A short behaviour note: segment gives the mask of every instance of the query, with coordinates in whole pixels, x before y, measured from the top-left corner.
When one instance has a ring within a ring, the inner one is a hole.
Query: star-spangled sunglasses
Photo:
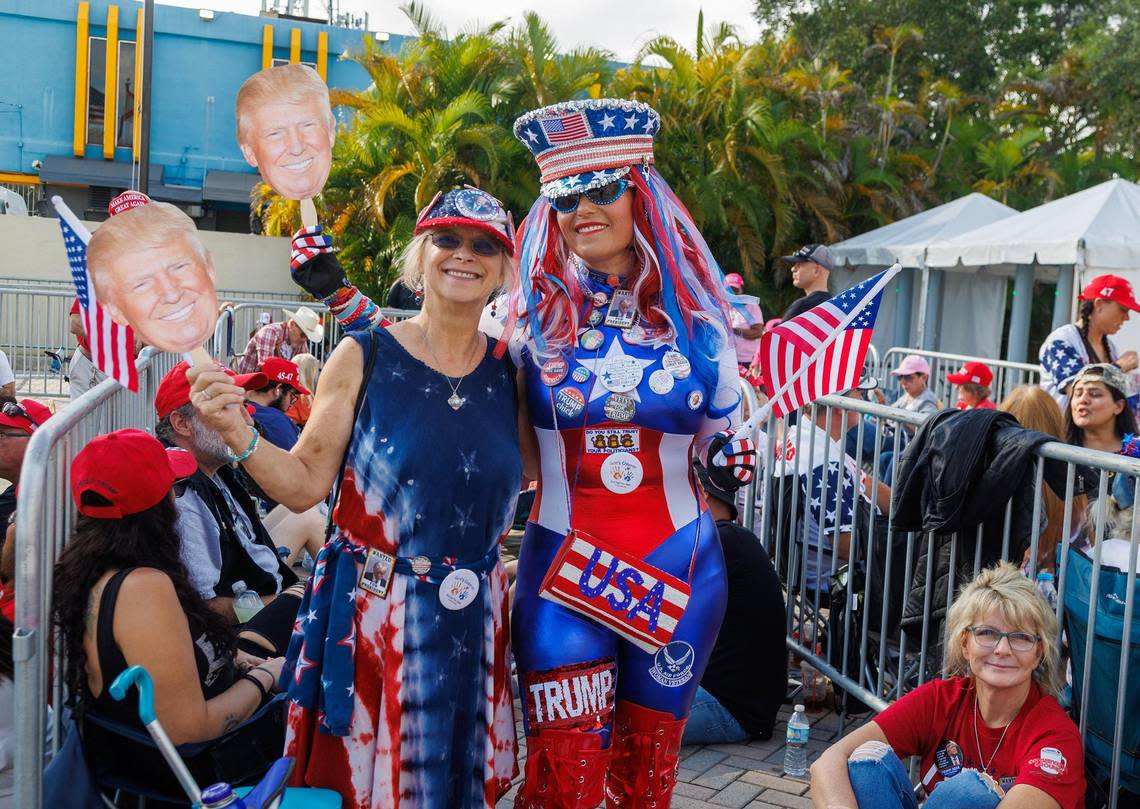
[[[495,240],[479,237],[471,239],[464,239],[455,234],[447,232],[433,233],[430,238],[434,246],[443,250],[455,251],[465,242],[475,254],[482,257],[490,257],[501,253],[501,246]]]
[[[599,187],[582,192],[576,192],[550,199],[551,205],[558,213],[568,214],[573,213],[578,207],[583,193],[590,202],[596,205],[609,205],[617,201],[630,186],[630,182],[624,179],[620,179]]]

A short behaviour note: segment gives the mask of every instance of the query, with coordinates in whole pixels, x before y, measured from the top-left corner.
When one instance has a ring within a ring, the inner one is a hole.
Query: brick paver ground
[[[738,744],[691,746],[682,748],[678,782],[671,805],[675,809],[723,809],[728,806],[737,809],[812,809],[807,778],[798,779],[783,775],[784,743],[787,721],[791,714],[791,706],[781,708],[772,739]],[[808,749],[810,763],[837,738],[838,716],[833,710],[808,714],[811,727]],[[499,803],[497,809],[511,809],[520,778]],[[859,723],[848,719],[847,733]],[[520,769],[525,759],[525,746],[520,751]],[[520,740],[523,732],[520,722],[518,729]]]

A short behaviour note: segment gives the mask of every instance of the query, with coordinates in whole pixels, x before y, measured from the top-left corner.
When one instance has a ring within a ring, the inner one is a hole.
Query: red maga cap
[[[150,203],[151,199],[145,194],[141,192],[128,190],[122,193],[111,200],[108,206],[108,211],[111,216],[114,216],[125,211]]]
[[[1107,299],[1118,303],[1133,311],[1140,312],[1140,306],[1134,297],[1131,285],[1126,279],[1116,275],[1106,274],[1094,278],[1080,291],[1079,300],[1086,300]]]
[[[48,407],[32,399],[24,399],[16,403],[9,402],[0,407],[0,426],[20,430],[30,435],[49,418],[52,414]]]
[[[977,384],[988,387],[991,383],[993,378],[992,372],[984,363],[976,361],[966,362],[958,372],[948,374],[946,379],[953,384]]]
[[[299,370],[297,365],[291,361],[278,357],[270,357],[263,361],[260,367],[260,371],[267,378],[267,383],[273,383],[287,385],[299,393],[306,395],[312,393],[299,384]]]
[[[71,466],[71,491],[79,513],[90,517],[103,518],[121,518],[144,511],[156,505],[167,495],[176,480],[190,476],[197,470],[197,464],[193,455],[185,450],[165,448],[157,439],[142,431],[134,429],[123,429],[94,438],[75,456]],[[96,506],[82,503],[82,495],[86,492],[95,492],[110,501],[110,505]]]
[[[185,360],[173,367],[161,380],[155,398],[155,408],[158,419],[163,419],[175,410],[189,403],[190,385],[187,376],[189,365]],[[254,390],[264,387],[268,381],[265,375],[259,372],[241,375],[240,376],[225,368],[226,373],[231,377],[234,384],[249,390]]]

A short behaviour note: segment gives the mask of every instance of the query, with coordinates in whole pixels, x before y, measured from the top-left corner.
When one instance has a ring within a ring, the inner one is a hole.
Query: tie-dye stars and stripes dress
[[[352,435],[341,495],[335,514],[338,533],[321,552],[301,609],[282,677],[291,698],[286,753],[297,758],[296,782],[340,791],[348,809],[493,807],[516,773],[516,745],[508,654],[507,581],[496,546],[513,519],[520,473],[513,366],[488,351],[479,367],[462,380],[458,393],[467,400],[458,411],[447,404],[452,391],[443,377],[410,355],[387,331],[377,330],[377,354],[365,400]],[[386,598],[368,593],[356,586],[370,546],[404,560],[423,555],[435,564],[429,576],[395,573]],[[480,585],[473,602],[452,611],[441,604],[439,583],[449,564],[476,570]],[[370,336],[353,334],[368,355]]]

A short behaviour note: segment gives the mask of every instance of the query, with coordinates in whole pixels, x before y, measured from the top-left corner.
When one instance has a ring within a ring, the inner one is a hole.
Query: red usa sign
[[[636,558],[628,558],[593,536],[570,532],[550,566],[540,589],[540,597],[559,603],[608,627],[647,652],[655,652],[670,641],[690,598],[691,590],[687,583]]]

